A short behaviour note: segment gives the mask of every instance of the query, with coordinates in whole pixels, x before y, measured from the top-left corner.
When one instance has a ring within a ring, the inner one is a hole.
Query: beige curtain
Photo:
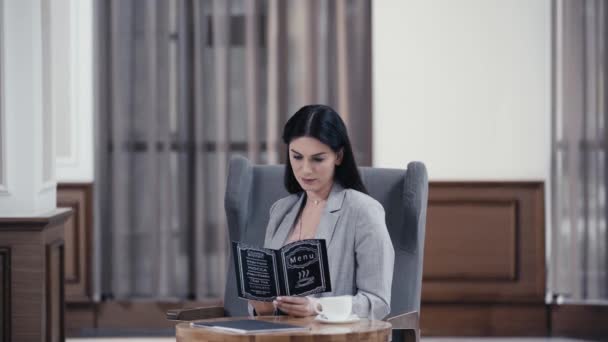
[[[334,106],[348,123],[358,161],[363,165],[371,164],[371,25],[369,0],[313,0],[309,1],[197,0],[97,0],[98,72],[97,159],[98,245],[98,294],[105,298],[131,299],[136,298],[217,298],[223,295],[228,248],[228,241],[223,202],[228,160],[231,154],[243,154],[256,163],[281,163],[285,152],[280,139],[282,126],[290,115],[305,104],[322,103]]]
[[[557,303],[608,303],[608,236],[607,227],[608,211],[607,154],[608,146],[606,125],[608,92],[606,87],[608,78],[607,74],[608,38],[607,32],[608,4],[602,0],[555,0],[553,8],[554,57],[553,136],[552,175],[552,219],[550,230],[548,291]]]

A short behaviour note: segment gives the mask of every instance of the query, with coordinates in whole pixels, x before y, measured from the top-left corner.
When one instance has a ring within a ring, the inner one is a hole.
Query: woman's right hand
[[[274,306],[273,302],[267,302],[261,301],[249,300],[249,302],[253,307],[255,310],[256,314],[261,316],[264,315],[272,315],[274,312],[275,307]]]

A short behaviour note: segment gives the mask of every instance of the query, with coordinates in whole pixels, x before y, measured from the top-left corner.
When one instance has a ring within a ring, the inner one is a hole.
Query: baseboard
[[[549,332],[547,316],[547,307],[543,304],[518,304],[512,305],[504,304],[430,304],[423,303],[421,311],[421,336],[548,336]]]
[[[552,336],[569,337],[578,337],[608,340],[608,306],[604,305],[552,305],[550,308],[550,318],[551,332]]]

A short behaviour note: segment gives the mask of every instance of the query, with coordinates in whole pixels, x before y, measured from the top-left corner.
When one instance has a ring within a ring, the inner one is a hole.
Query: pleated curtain
[[[282,127],[289,116],[302,106],[311,103],[329,104],[339,111],[347,123],[358,161],[363,165],[371,164],[371,17],[369,0],[313,0],[309,1],[199,0],[97,0],[96,7],[97,114],[96,119],[96,261],[96,294],[105,299],[195,299],[218,298],[223,295],[229,247],[223,202],[229,156],[236,154],[246,155],[253,163],[282,163],[286,153],[280,138]]]
[[[604,0],[558,0],[553,3],[553,76],[552,179],[550,190],[552,213],[549,228],[548,262],[549,268],[548,291],[555,303],[567,303],[608,304],[608,235],[607,231],[608,207],[608,171],[607,167],[608,133],[606,126],[608,115],[607,107],[608,93],[607,87],[608,37],[607,33],[608,5]]]

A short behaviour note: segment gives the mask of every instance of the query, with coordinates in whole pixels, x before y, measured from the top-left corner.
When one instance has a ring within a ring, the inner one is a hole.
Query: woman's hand
[[[253,307],[254,308],[257,315],[272,315],[274,312],[275,305],[271,302],[257,301],[253,300],[249,300],[249,302]]]
[[[314,306],[317,304],[315,298],[306,297],[284,296],[282,297],[277,297],[275,301],[278,308],[282,311],[286,313],[291,316],[300,317],[304,317],[308,316],[315,315]]]

